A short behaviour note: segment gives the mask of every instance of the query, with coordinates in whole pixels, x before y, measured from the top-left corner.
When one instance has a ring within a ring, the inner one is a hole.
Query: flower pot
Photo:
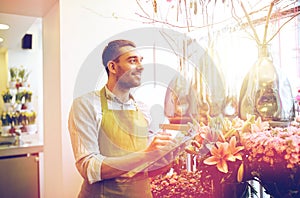
[[[3,111],[5,112],[9,112],[12,111],[12,107],[11,103],[4,103]]]
[[[32,134],[36,133],[37,131],[37,125],[35,124],[30,124],[25,126],[26,130],[27,133]]]
[[[10,132],[11,126],[2,126],[2,131],[1,136],[9,136],[10,134]]]
[[[33,110],[34,109],[33,104],[32,102],[26,102],[25,104],[27,108],[27,110]]]
[[[22,104],[21,103],[17,103],[15,109],[15,111],[21,111],[22,108]]]
[[[28,82],[27,81],[23,81],[22,83],[22,87],[28,87]]]
[[[11,89],[15,89],[16,87],[16,81],[10,81],[9,84],[9,88]]]

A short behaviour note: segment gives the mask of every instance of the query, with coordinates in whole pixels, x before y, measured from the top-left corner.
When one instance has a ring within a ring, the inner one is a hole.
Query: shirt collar
[[[109,100],[111,100],[119,103],[126,104],[131,104],[135,103],[135,101],[131,93],[129,96],[129,100],[128,101],[124,103],[113,93],[108,89],[106,85],[105,86],[105,97]]]

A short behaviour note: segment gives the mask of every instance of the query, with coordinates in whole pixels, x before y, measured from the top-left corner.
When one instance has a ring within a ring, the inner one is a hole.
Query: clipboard
[[[132,178],[133,177],[137,174],[145,170],[156,163],[167,155],[174,151],[182,146],[186,146],[190,141],[194,139],[194,138],[198,133],[190,131],[189,132],[185,134],[176,146],[172,147],[171,149],[166,151],[161,155],[160,155],[155,159],[152,161],[148,163],[143,164],[139,166],[125,174],[122,175],[122,177]],[[170,124],[172,125],[164,125],[165,128],[163,129],[168,129],[172,130],[181,129],[182,126],[174,126],[174,124]],[[181,154],[183,152],[179,152],[177,156]],[[187,129],[186,126],[184,126],[184,129]]]

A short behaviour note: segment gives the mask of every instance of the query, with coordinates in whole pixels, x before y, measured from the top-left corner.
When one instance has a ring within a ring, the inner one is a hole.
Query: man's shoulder
[[[77,97],[73,100],[73,103],[88,103],[96,101],[94,100],[100,101],[100,95],[99,91],[93,90],[95,91],[91,91],[81,95]]]

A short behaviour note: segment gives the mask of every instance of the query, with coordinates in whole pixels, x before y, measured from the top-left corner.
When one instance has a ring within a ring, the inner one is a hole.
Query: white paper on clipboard
[[[165,157],[167,155],[179,148],[182,147],[182,151],[183,151],[185,146],[187,146],[190,141],[193,140],[197,133],[188,133],[188,134],[183,136],[182,138],[176,146],[172,147],[172,148],[156,158],[152,162],[143,164],[140,166],[134,169],[123,175],[122,176],[130,178],[134,177],[137,174],[141,172],[146,170],[148,168],[153,165],[158,161]],[[181,153],[183,152],[179,152],[178,155]]]

